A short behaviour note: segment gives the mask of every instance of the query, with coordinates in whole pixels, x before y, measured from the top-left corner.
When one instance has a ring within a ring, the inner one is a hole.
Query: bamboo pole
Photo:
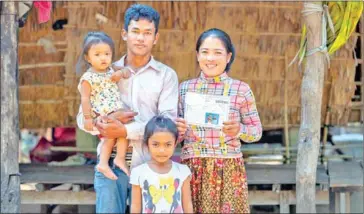
[[[290,148],[289,136],[288,117],[288,81],[287,77],[288,71],[288,63],[287,56],[285,56],[285,70],[284,89],[284,135],[286,151],[285,156],[286,154],[286,158],[288,165],[290,162],[290,151],[289,146]]]
[[[330,122],[331,110],[331,102],[333,93],[333,89],[334,83],[333,79],[332,79],[329,91],[329,97],[327,103],[327,107],[324,124],[323,139],[322,147],[321,152],[321,162],[323,165],[324,161],[325,147],[327,142],[328,132],[328,127]],[[330,70],[329,71],[330,73]]]

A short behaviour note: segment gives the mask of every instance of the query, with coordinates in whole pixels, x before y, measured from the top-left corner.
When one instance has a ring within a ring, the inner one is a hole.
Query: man
[[[159,13],[149,6],[137,4],[132,6],[125,12],[124,23],[124,28],[122,31],[122,37],[127,46],[127,54],[118,61],[113,64],[116,66],[127,67],[131,70],[132,76],[127,80],[121,80],[119,86],[121,91],[123,102],[129,106],[134,112],[130,111],[121,113],[119,119],[105,124],[98,119],[95,124],[100,133],[107,138],[113,138],[126,137],[133,146],[132,164],[132,168],[150,159],[150,157],[146,148],[143,143],[143,136],[146,123],[155,115],[165,115],[173,119],[177,117],[178,89],[178,79],[175,71],[162,63],[155,60],[151,54],[152,48],[157,42],[159,37],[158,28],[160,18]],[[112,180],[105,177],[101,172],[95,171],[96,213],[124,213],[126,206],[128,182],[129,180],[125,173],[113,165],[113,160],[114,154],[108,163],[118,177],[118,180]],[[83,130],[83,115],[81,110],[77,116],[78,126]],[[100,147],[102,141],[98,147],[98,152]]]

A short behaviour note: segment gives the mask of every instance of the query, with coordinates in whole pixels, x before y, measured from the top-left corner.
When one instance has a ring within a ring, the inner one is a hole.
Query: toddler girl
[[[76,69],[78,74],[85,65],[87,70],[81,77],[78,87],[81,95],[81,106],[85,121],[84,123],[85,129],[94,134],[100,134],[94,127],[94,121],[99,116],[106,116],[117,119],[116,114],[122,110],[124,106],[121,99],[121,95],[117,83],[122,78],[129,78],[130,74],[129,70],[125,68],[121,70],[114,71],[111,66],[112,59],[114,55],[114,44],[111,38],[106,34],[102,32],[89,32],[86,36],[83,43],[83,50],[78,61]],[[113,148],[116,142],[116,156],[113,163],[128,175],[130,174],[125,159],[128,146],[127,140],[123,138],[117,139],[105,139],[101,147],[99,162],[95,168],[107,177],[116,181],[117,178],[109,166],[108,162],[110,158]]]

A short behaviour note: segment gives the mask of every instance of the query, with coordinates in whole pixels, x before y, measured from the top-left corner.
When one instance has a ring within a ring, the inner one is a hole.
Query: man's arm
[[[172,71],[167,73],[165,79],[164,78],[163,88],[159,98],[158,105],[158,111],[159,115],[163,115],[168,117],[173,120],[177,118],[178,106],[178,78],[176,73],[172,69]]]
[[[163,81],[163,87],[159,97],[158,104],[158,115],[163,115],[168,117],[174,120],[177,116],[178,91],[178,77],[174,71],[166,72],[166,75]],[[135,140],[139,140],[143,139],[144,132],[145,126],[147,122],[141,122],[135,121],[125,125],[127,135],[127,139]]]

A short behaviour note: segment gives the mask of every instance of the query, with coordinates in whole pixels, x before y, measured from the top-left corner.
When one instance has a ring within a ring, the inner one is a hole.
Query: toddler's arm
[[[85,123],[84,124],[85,129],[89,131],[93,130],[92,116],[91,115],[92,111],[90,99],[91,91],[91,85],[86,81],[82,81],[81,86],[81,104],[83,115],[85,119]]]
[[[124,79],[128,79],[130,77],[131,73],[129,69],[125,67],[120,68],[114,70],[116,71],[111,75],[111,80],[114,82],[119,82],[122,78]]]

